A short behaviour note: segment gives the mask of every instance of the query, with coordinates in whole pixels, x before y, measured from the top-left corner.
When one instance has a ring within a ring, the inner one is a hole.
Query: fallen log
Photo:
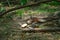
[[[30,32],[28,33],[33,32],[60,32],[60,28],[35,28],[31,29],[27,28],[25,28],[21,30],[23,31],[21,32]]]

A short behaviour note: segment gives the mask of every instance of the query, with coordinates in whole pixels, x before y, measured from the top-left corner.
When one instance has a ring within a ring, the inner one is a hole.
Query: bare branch
[[[44,3],[51,2],[51,0],[47,0],[49,1],[37,2],[33,4],[27,5],[16,7],[12,9],[9,9],[9,10],[2,13],[0,13],[0,17],[1,17],[6,14],[15,10],[21,9],[27,7],[38,6],[38,4]]]

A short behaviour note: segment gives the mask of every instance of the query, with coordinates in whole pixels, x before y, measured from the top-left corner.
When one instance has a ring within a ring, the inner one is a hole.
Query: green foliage
[[[27,2],[27,0],[20,0],[20,3],[21,5],[25,5]]]
[[[59,6],[60,4],[60,2],[54,1],[48,3],[42,4],[37,8],[38,11],[43,12],[51,12],[51,13],[56,11],[60,9],[56,6]]]
[[[2,12],[6,10],[4,9],[6,8],[2,7],[0,8],[0,12]]]
[[[48,4],[53,5],[57,6],[60,5],[60,2],[54,1],[53,1]]]
[[[24,12],[24,10],[17,10],[16,13],[18,16],[22,17]]]
[[[6,10],[5,7],[2,6],[4,5],[0,4],[0,12],[2,12]]]

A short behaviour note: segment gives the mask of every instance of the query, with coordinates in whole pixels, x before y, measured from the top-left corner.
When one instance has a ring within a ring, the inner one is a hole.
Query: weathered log
[[[23,31],[21,32],[60,32],[60,28],[35,28],[33,29],[25,28],[21,30]]]

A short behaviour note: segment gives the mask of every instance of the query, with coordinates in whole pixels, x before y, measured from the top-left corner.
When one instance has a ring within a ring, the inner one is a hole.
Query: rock
[[[26,22],[25,24],[22,24],[21,27],[23,28],[27,26]]]

